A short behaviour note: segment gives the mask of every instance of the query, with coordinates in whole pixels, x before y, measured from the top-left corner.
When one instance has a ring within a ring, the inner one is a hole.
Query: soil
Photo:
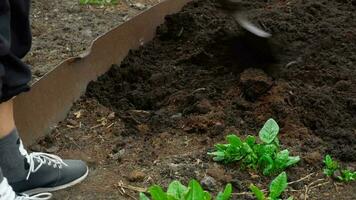
[[[237,165],[222,165],[215,163],[206,153],[212,150],[215,143],[222,142],[227,134],[234,133],[242,137],[257,133],[268,118],[274,118],[281,127],[280,140],[283,147],[302,158],[301,162],[287,170],[289,181],[295,181],[307,176],[309,177],[290,185],[284,197],[291,194],[297,199],[355,199],[356,183],[343,184],[332,181],[322,174],[322,156],[330,154],[344,165],[355,169],[356,165],[356,23],[356,2],[349,0],[329,0],[307,1],[303,0],[277,1],[242,0],[249,18],[274,35],[271,43],[279,61],[272,64],[261,62],[240,62],[242,57],[234,51],[239,38],[245,33],[232,17],[226,14],[214,0],[198,0],[189,4],[179,13],[166,17],[166,23],[157,29],[157,38],[138,50],[132,51],[120,65],[113,65],[110,71],[88,86],[87,94],[74,105],[66,120],[60,123],[54,132],[31,148],[58,154],[64,157],[75,157],[87,161],[91,168],[90,176],[84,183],[69,190],[56,193],[57,199],[134,199],[138,197],[137,189],[129,186],[145,188],[153,184],[166,185],[176,179],[186,183],[193,178],[199,180],[212,178],[217,182],[207,188],[216,194],[228,181],[233,183],[235,193],[233,199],[254,199],[247,193],[250,182],[266,188],[273,177],[265,177],[256,172],[242,169]]]
[[[51,70],[62,61],[70,57],[77,56],[83,53],[89,48],[91,43],[94,39],[108,31],[112,28],[128,20],[139,13],[160,1],[161,0],[134,0],[118,1],[117,5],[94,6],[80,5],[78,0],[37,0],[32,2],[31,17],[33,37],[33,44],[32,49],[26,57],[24,61],[32,66],[33,77],[35,81]],[[141,4],[139,7],[135,6],[139,3]]]

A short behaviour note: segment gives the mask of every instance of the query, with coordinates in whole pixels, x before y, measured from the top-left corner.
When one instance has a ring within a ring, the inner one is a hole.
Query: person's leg
[[[29,67],[20,60],[28,51],[31,45],[31,38],[29,22],[29,14],[30,0],[1,0],[0,3],[0,166],[4,175],[15,192],[33,194],[67,188],[84,180],[88,174],[88,168],[86,164],[79,160],[63,160],[57,156],[40,152],[29,153],[25,150],[14,122],[12,98],[21,93],[29,90],[28,84],[31,79],[31,72]],[[11,44],[10,48],[1,44]],[[7,35],[11,32],[11,36]]]
[[[0,166],[9,183],[15,191],[21,193],[34,194],[62,189],[75,185],[85,179],[88,173],[88,169],[85,163],[79,160],[63,160],[57,156],[40,152],[30,153],[30,154],[25,150],[15,125],[13,114],[13,105],[12,100],[0,104]]]
[[[11,100],[8,101],[0,104],[0,139],[5,137],[6,136],[15,128],[15,124],[13,116],[13,101]]]

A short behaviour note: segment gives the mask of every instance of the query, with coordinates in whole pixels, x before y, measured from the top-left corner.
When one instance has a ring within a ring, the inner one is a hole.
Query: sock
[[[0,184],[2,182],[4,178],[0,167]]]
[[[28,171],[29,165],[25,156],[27,153],[23,147],[22,142],[19,136],[17,129],[16,128],[10,132],[11,133],[0,140],[0,166],[4,175],[10,183],[21,181],[25,179]]]

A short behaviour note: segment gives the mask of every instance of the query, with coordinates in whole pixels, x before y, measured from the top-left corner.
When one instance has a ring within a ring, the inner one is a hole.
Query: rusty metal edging
[[[115,63],[120,63],[125,57],[130,49],[135,49],[152,39],[155,34],[156,27],[163,23],[165,16],[179,11],[185,4],[192,0],[166,0],[153,7],[111,30],[103,35],[94,40],[89,51],[85,55],[68,59],[60,64],[33,85],[30,92],[22,94],[15,98],[15,117],[18,129],[20,130],[22,138],[26,144],[31,144],[41,137],[50,132],[57,123],[65,118],[72,105],[85,91],[88,83],[109,70],[110,66]]]

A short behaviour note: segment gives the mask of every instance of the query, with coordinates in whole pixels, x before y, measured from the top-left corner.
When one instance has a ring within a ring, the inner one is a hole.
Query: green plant
[[[280,195],[282,194],[287,187],[288,185],[287,180],[287,176],[285,172],[283,172],[277,176],[271,183],[269,187],[269,194],[267,198],[266,194],[263,191],[256,186],[252,184],[250,185],[250,189],[257,199],[258,200],[279,200]],[[289,197],[288,200],[292,200],[293,198],[294,197]]]
[[[332,176],[335,172],[336,171],[339,169],[339,164],[335,161],[332,159],[330,155],[326,155],[323,161],[325,165],[325,167],[323,171],[325,175],[330,176]]]
[[[150,193],[152,200],[211,200],[212,198],[211,194],[203,190],[203,189],[200,185],[196,180],[192,180],[191,182],[190,180],[188,187],[187,187],[183,185],[178,181],[173,181],[169,186],[167,190],[167,192],[164,192],[162,188],[159,186],[155,185],[149,188],[148,192]],[[216,198],[214,199],[219,200],[229,200],[231,197],[232,192],[232,188],[231,184],[228,184],[223,192],[219,192]],[[140,193],[140,200],[149,200],[151,199],[144,194],[145,193]]]
[[[113,4],[117,4],[118,2],[118,0],[79,0],[79,3],[82,5],[88,5],[86,4],[94,5],[98,5]]]
[[[356,171],[352,171],[347,169],[348,170],[341,170],[341,176],[336,177],[341,181],[347,182],[354,181],[356,180]]]
[[[339,173],[341,175],[337,176],[336,176],[338,180],[345,182],[355,181],[356,179],[356,171],[352,171],[348,169],[342,169],[337,161],[334,161],[330,155],[326,155],[323,161],[325,165],[323,171],[325,175],[330,177],[336,174],[338,174],[337,172],[341,172]]]
[[[241,161],[243,166],[246,166],[253,169],[258,169],[262,171],[264,175],[270,175],[280,173],[288,167],[295,164],[300,161],[300,156],[290,156],[289,150],[285,149],[285,150],[280,151],[280,146],[279,141],[277,137],[279,132],[279,127],[276,121],[270,118],[264,125],[259,134],[259,139],[261,140],[261,144],[256,142],[256,137],[249,135],[244,141],[237,136],[233,134],[227,136],[228,144],[215,144],[215,152],[207,153],[212,156],[213,156],[213,160],[219,162],[228,163],[237,162]]]

